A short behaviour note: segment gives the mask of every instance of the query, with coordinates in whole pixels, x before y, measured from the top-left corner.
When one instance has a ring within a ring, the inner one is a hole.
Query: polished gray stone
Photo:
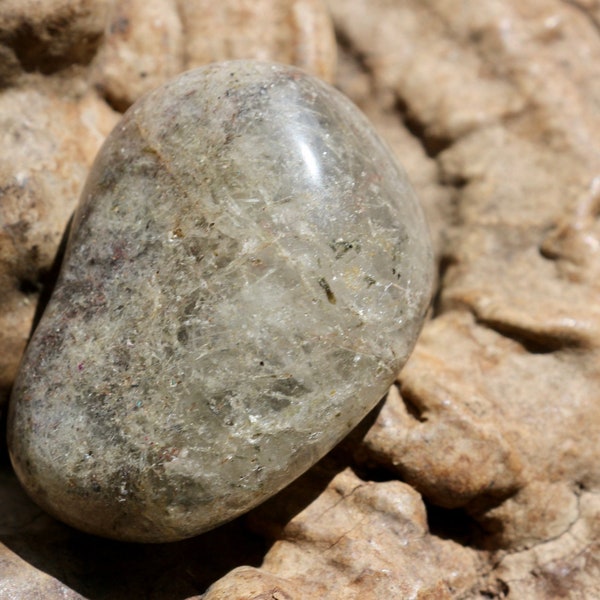
[[[58,284],[27,351],[12,397],[9,419],[9,448],[18,477],[31,496],[50,513],[84,531],[125,540],[163,541],[189,537],[230,520],[280,490],[332,448],[382,398],[414,346],[430,297],[433,276],[431,247],[422,211],[405,175],[362,114],[338,91],[296,69],[248,61],[213,65],[185,73],[135,104],[108,138],[91,171],[77,211]]]

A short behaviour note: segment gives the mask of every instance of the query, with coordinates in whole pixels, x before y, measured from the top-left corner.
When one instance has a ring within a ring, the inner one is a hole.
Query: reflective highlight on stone
[[[230,520],[277,492],[331,449],[383,396],[413,347],[429,301],[432,283],[432,255],[423,214],[404,174],[361,113],[335,89],[293,68],[248,61],[217,64],[186,73],[136,103],[108,138],[91,171],[76,214],[58,284],[27,351],[12,397],[9,420],[9,448],[17,474],[30,495],[51,514],[85,531],[118,539],[159,542],[189,537]]]

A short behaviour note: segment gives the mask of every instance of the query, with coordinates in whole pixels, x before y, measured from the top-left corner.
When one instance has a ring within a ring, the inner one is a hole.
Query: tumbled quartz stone
[[[422,323],[432,289],[432,252],[423,213],[404,173],[360,111],[335,89],[293,68],[250,61],[214,64],[183,74],[134,104],[105,142],[92,169],[77,209],[57,286],[29,346],[13,392],[9,420],[9,445],[14,468],[27,491],[47,512],[84,531],[124,540],[157,542],[187,538],[232,519],[271,496],[311,466],[349,432],[383,396],[410,353]]]

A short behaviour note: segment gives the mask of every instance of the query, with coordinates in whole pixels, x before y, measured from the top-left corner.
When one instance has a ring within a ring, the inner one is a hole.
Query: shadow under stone
[[[182,600],[201,593],[215,581],[234,568],[243,565],[260,566],[267,548],[266,540],[245,528],[243,517],[205,534],[184,541],[165,544],[136,544],[113,541],[82,533],[52,518],[35,505],[23,491],[10,466],[4,447],[0,459],[0,541],[32,566],[50,575],[90,600],[129,600],[133,598],[157,600]]]
[[[279,538],[284,525],[319,496],[334,476],[352,463],[352,448],[364,435],[381,409],[381,402],[340,444],[302,476],[273,497],[247,514],[214,530],[184,541],[161,544],[136,544],[113,541],[80,532],[52,518],[35,505],[24,492],[11,468],[4,440],[0,452],[0,541],[34,567],[50,575],[90,600],[128,600],[132,598],[155,600],[181,600],[204,593],[209,586],[234,568],[244,565],[259,566],[272,543]]]

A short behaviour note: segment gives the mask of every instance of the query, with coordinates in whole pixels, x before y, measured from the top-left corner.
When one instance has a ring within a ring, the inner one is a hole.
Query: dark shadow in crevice
[[[442,295],[445,288],[444,282],[448,269],[457,263],[456,259],[448,255],[442,255],[440,258],[438,263],[437,286],[434,292],[431,304],[431,318],[433,319],[442,314]]]
[[[472,181],[463,174],[448,174],[443,172],[439,174],[438,181],[441,185],[448,187],[454,188],[458,192],[464,189]]]
[[[422,401],[416,394],[412,394],[408,389],[404,389],[400,395],[403,403],[408,414],[416,421],[423,423],[428,421]]]
[[[497,491],[493,494],[482,493],[474,497],[464,506],[448,509],[432,503],[424,499],[427,510],[429,524],[431,533],[443,539],[449,539],[479,551],[492,552],[506,550],[507,546],[503,520],[493,516],[493,510],[499,507],[519,491],[518,485]]]
[[[356,476],[365,481],[379,483],[383,483],[391,481],[396,481],[400,480],[399,476],[390,469],[380,464],[376,464],[370,461],[359,461],[351,466]]]
[[[484,548],[484,531],[478,522],[466,512],[465,508],[448,509],[437,506],[425,500],[429,529],[431,534],[441,539],[453,541],[463,546],[480,550]]]
[[[6,435],[7,427],[7,421],[8,407],[4,406],[0,413],[0,472],[11,470],[10,460],[8,451]]]
[[[103,37],[103,33],[90,34],[76,44],[71,43],[69,47],[63,47],[71,40],[66,39],[68,34],[64,29],[65,23],[52,23],[48,22],[45,26],[45,31],[42,38],[28,23],[24,23],[12,33],[5,43],[11,47],[25,72],[38,72],[45,75],[51,75],[74,65],[88,65],[94,57]],[[60,51],[54,51],[48,40]]]
[[[482,598],[493,600],[500,600],[508,597],[510,590],[509,584],[499,578],[493,578],[484,589],[479,589],[478,592]]]
[[[124,97],[119,96],[113,93],[105,87],[101,85],[96,85],[95,88],[97,92],[110,107],[117,113],[124,114],[131,105],[130,101]]]
[[[584,349],[584,343],[580,339],[548,335],[528,330],[500,321],[486,318],[476,317],[476,321],[478,324],[494,331],[506,338],[513,340],[523,347],[529,354],[548,354],[563,350],[571,350]]]
[[[18,281],[18,285],[17,288],[20,293],[25,296],[34,296],[38,295],[41,291],[43,286],[43,281],[47,273],[43,272],[38,273],[38,277],[34,280],[33,278],[24,278]]]
[[[361,72],[365,73],[370,77],[372,77],[372,71],[368,64],[367,55],[355,47],[346,31],[345,31],[336,26],[335,32],[337,44],[340,49],[354,62]]]
[[[54,259],[50,269],[40,274],[34,284],[39,292],[39,296],[30,332],[30,338],[39,323],[56,285],[64,257],[69,236],[73,217],[71,216],[65,228]]]
[[[398,97],[396,101],[396,109],[405,127],[414,137],[418,139],[428,157],[434,159],[442,152],[451,146],[453,142],[452,138],[434,134],[428,129],[427,125],[419,120],[404,99]]]

